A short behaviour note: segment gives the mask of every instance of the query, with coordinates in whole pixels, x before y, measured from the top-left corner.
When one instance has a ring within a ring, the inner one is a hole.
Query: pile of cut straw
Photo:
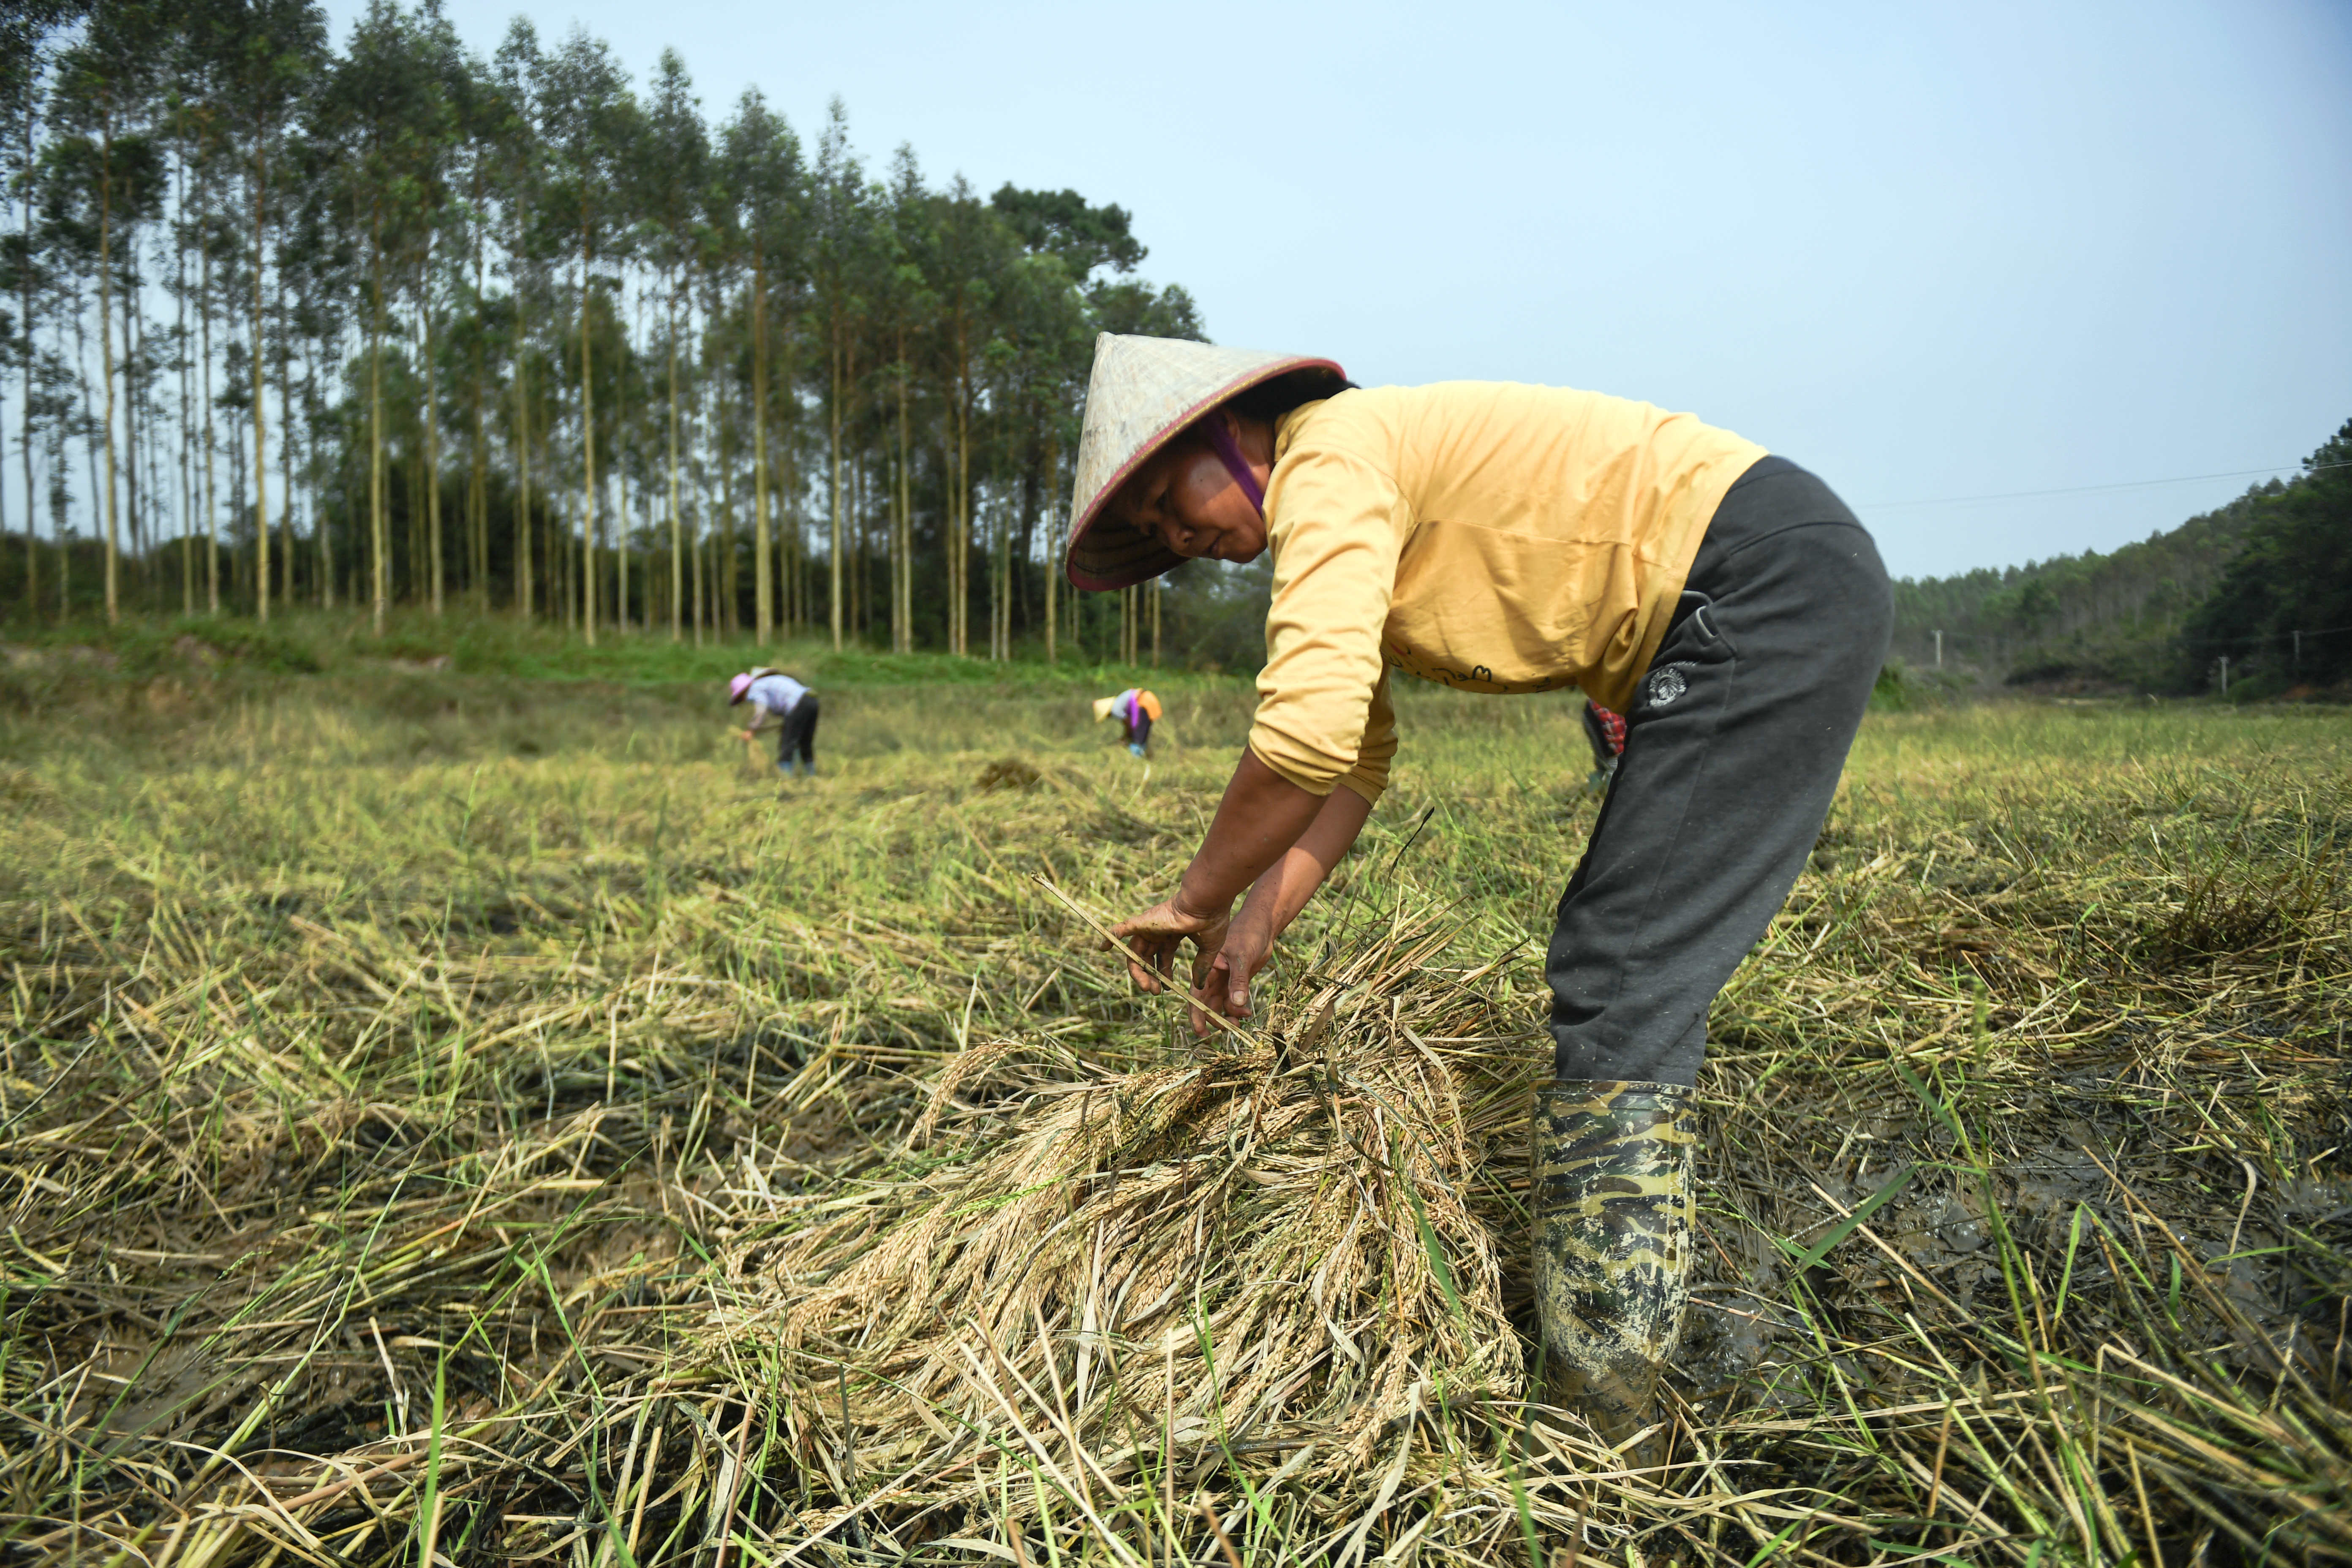
[[[750,1301],[726,1314],[727,1342],[740,1357],[768,1352],[791,1447],[841,1466],[845,1498],[891,1474],[940,1506],[991,1508],[1013,1473],[1033,1472],[1082,1511],[1142,1490],[1194,1492],[1212,1474],[1295,1476],[1374,1510],[1446,1468],[1446,1417],[1518,1397],[1525,1376],[1521,1339],[1505,1311],[1505,1272],[1492,1213],[1508,1194],[1476,1192],[1489,1149],[1517,1138],[1538,1050],[1486,966],[1467,972],[1428,967],[1444,933],[1401,922],[1314,980],[1266,1032],[1165,1067],[1010,1087],[1021,1057],[1009,1042],[978,1043],[945,1068],[919,1139],[960,1094],[991,1101],[951,1119],[950,1147],[928,1170],[791,1202],[733,1250],[728,1273],[761,1281]],[[1024,1479],[1007,1524],[1042,1505]]]

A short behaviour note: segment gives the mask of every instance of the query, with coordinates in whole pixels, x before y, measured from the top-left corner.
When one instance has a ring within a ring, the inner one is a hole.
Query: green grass
[[[0,629],[20,691],[55,700],[65,695],[64,683],[43,676],[142,679],[168,676],[222,683],[321,672],[342,676],[440,672],[532,682],[587,681],[646,688],[714,684],[755,663],[787,668],[830,688],[924,684],[1046,691],[1143,680],[1158,686],[1219,685],[1220,677],[1106,660],[1063,644],[1057,662],[1046,663],[1039,647],[1024,647],[1011,661],[960,658],[931,652],[891,654],[855,644],[836,651],[821,631],[758,642],[749,634],[672,641],[667,628],[603,629],[595,647],[559,625],[454,610],[440,617],[410,608],[394,613],[379,638],[362,615],[296,609],[262,626],[245,617],[196,616],[173,620],[130,619],[114,627],[92,621]]]
[[[1245,681],[1173,679],[1159,757],[1137,765],[1085,710],[1113,672],[930,676],[931,663],[803,659],[826,692],[820,781],[786,790],[730,735],[715,680],[745,656],[624,646],[629,673],[492,626],[505,651],[436,675],[387,668],[297,625],[320,669],[293,676],[187,660],[43,690],[0,717],[0,1538],[23,1557],[193,1563],[460,1561],[755,1562],[1224,1562],[1428,1560],[1519,1561],[1579,1537],[1588,1560],[2019,1563],[2319,1560],[2351,1551],[2346,1060],[2352,717],[2319,710],[2011,706],[1874,715],[1811,867],[1714,1015],[1700,1300],[1677,1371],[1684,1424],[1669,1474],[1628,1478],[1566,1423],[1517,1405],[1525,1338],[1523,1092],[1539,1060],[1541,938],[1593,815],[1571,704],[1403,692],[1398,780],[1349,866],[1287,944],[1253,1040],[1200,1070],[1166,1010],[1131,994],[1069,906],[1115,915],[1166,890],[1211,809],[1248,721]],[[1336,1193],[1360,1193],[1374,1228],[1311,1254],[1353,1260],[1324,1302],[1273,1259]],[[1090,1102],[1142,1128],[1101,1182],[1048,1134]],[[1087,1279],[1164,1258],[1168,1303],[1095,1301]],[[1036,1248],[1064,1215],[1131,1226],[1104,1256]],[[1332,1330],[1422,1381],[1354,1383]],[[949,1250],[901,1258],[891,1246],[944,1222]],[[1032,787],[981,785],[1008,754],[1038,770]],[[1255,1134],[1247,1179],[1211,1181]]]

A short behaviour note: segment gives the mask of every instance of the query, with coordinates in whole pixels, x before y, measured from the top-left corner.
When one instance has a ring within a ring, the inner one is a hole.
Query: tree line
[[[2306,460],[2303,475],[2254,499],[2242,548],[2230,563],[2213,590],[2188,617],[2180,638],[2179,677],[2200,680],[2208,661],[2225,656],[2254,681],[2254,690],[2352,683],[2352,421],[2348,421]]]
[[[1159,634],[1160,593],[1076,596],[1057,571],[1080,404],[1096,331],[1202,336],[1190,296],[1136,276],[1146,254],[1125,209],[1063,192],[930,182],[908,146],[874,169],[855,150],[839,100],[807,141],[754,88],[714,121],[675,51],[639,84],[584,30],[551,44],[518,18],[489,58],[467,51],[435,1],[373,0],[338,50],[313,0],[13,0],[0,26],[0,163],[11,207],[0,246],[0,428],[17,444],[25,517],[0,516],[0,583],[18,616],[363,606],[379,632],[394,606],[510,611],[578,630],[656,629],[675,637],[792,635],[1004,658],[1019,644],[1134,657]]]
[[[2352,680],[2352,423],[2348,423],[2291,479],[2265,480],[2218,509],[2118,550],[1895,584],[1895,654],[1916,667],[1931,664],[1939,630],[1950,662],[2014,683],[2079,679],[2154,691],[2196,691],[2213,686],[2220,659],[2262,691]]]

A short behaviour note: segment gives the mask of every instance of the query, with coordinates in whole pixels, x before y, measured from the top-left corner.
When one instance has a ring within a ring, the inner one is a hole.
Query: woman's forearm
[[[1370,814],[1371,803],[1344,785],[1325,798],[1315,818],[1293,847],[1261,876],[1249,895],[1249,915],[1268,921],[1269,936],[1278,936],[1294,921],[1355,841]]]
[[[1309,831],[1328,802],[1286,780],[1249,752],[1245,752],[1223,795],[1206,837],[1187,868],[1172,902],[1183,912],[1202,919],[1220,916]]]
[[[1269,941],[1279,936],[1299,914],[1331,869],[1301,848],[1293,847],[1252,887],[1240,919],[1252,923],[1262,922]]]

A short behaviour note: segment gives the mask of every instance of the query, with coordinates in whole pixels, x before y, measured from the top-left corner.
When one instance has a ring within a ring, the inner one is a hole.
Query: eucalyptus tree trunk
[[[379,638],[384,634],[390,592],[388,521],[385,510],[385,458],[383,423],[382,368],[383,325],[383,287],[380,215],[373,236],[372,308],[369,332],[370,388],[370,497],[372,576],[371,583],[372,628]]]
[[[515,455],[517,487],[515,531],[517,556],[515,569],[517,605],[523,619],[529,621],[534,614],[534,576],[530,539],[530,483],[531,472],[529,426],[528,362],[522,282],[518,270],[514,293],[516,310],[515,389]]]
[[[782,629],[788,634],[805,629],[810,621],[804,534],[795,505],[776,521],[778,570],[783,579],[780,593],[778,617]],[[793,450],[787,441],[782,460],[782,475],[781,489],[786,496],[797,496],[800,490]],[[787,387],[795,384],[793,336],[787,332],[782,345],[781,380]]]
[[[104,495],[106,536],[104,552],[104,605],[109,625],[119,623],[119,532],[116,482],[114,367],[111,330],[111,131],[110,116],[101,136],[99,283],[103,389]]]
[[[291,320],[286,307],[285,282],[281,266],[278,296],[278,314],[280,325],[280,342],[278,358],[280,423],[279,454],[281,477],[280,540],[280,597],[289,611],[295,604],[296,558],[294,527],[295,499],[297,492],[297,453],[291,387]]]
[[[257,617],[265,624],[269,619],[270,584],[269,521],[267,498],[266,384],[264,286],[265,266],[267,157],[266,143],[257,132],[252,191],[253,278],[251,309],[251,415],[254,443],[255,515],[257,547]]]
[[[955,316],[956,374],[953,402],[954,444],[954,475],[950,510],[950,652],[959,657],[969,657],[969,575],[971,540],[970,441],[970,395],[968,325],[961,301]]]
[[[428,279],[422,314],[424,392],[422,402],[425,497],[430,574],[430,611],[436,619],[444,614],[446,576],[440,500],[437,399],[436,395],[436,363],[435,353],[434,329]],[[429,277],[430,244],[428,240],[427,265]]]
[[[703,646],[706,616],[705,531],[698,517],[688,543],[690,556],[692,604],[691,616],[693,644],[698,647]],[[698,486],[701,497],[707,511],[707,487]]]
[[[557,508],[572,503],[550,490],[550,538],[551,593],[562,604],[562,626],[567,632],[578,629],[581,622],[579,547],[573,517],[558,514]],[[542,410],[550,415],[542,423],[542,430],[551,431],[555,423],[553,413]],[[551,442],[549,451],[551,476],[556,471]]]
[[[551,597],[562,605],[562,626],[567,633],[576,630],[580,623],[577,560],[579,552],[572,517],[562,513],[560,508],[570,503],[552,483],[556,470],[551,444],[550,455],[551,486],[549,500],[548,541]],[[551,430],[554,423],[551,412],[542,426]]]
[[[1011,522],[1003,496],[999,496],[993,545],[991,592],[992,632],[992,656],[1000,661],[1009,659],[1012,616],[1011,541]]]
[[[615,563],[615,592],[614,625],[616,631],[626,633],[631,626],[628,570],[630,503],[627,461],[628,441],[625,411],[625,377],[616,389],[615,436],[613,467],[616,495],[607,527]]]
[[[697,389],[695,447],[702,456],[695,475],[698,511],[689,533],[695,600],[694,632],[697,646],[701,646],[707,626],[715,639],[718,635],[717,591],[719,580],[715,554],[717,530],[723,522],[722,508],[714,493],[718,466],[713,444],[715,426],[709,384],[717,378],[706,377],[706,386]],[[709,354],[706,344],[705,362],[716,357]]]
[[[583,633],[587,646],[595,647],[597,631],[595,531],[597,523],[595,462],[595,430],[591,329],[591,248],[584,226],[582,238],[580,310],[582,365],[581,370],[583,469],[580,538],[581,558],[580,587]]]
[[[677,357],[678,331],[677,278],[673,273],[668,300],[668,497],[671,550],[670,623],[673,643],[681,641],[684,588],[683,541],[679,489],[679,438],[680,418]],[[698,574],[697,604],[698,616],[699,584]],[[696,638],[699,641],[698,619]]]
[[[488,458],[483,375],[477,337],[476,371],[470,398],[470,469],[467,516],[468,547],[468,595],[478,615],[488,610]]]
[[[91,505],[97,509],[101,486],[99,464],[101,453],[100,443],[92,437],[100,428],[87,373],[88,352],[85,313],[78,289],[73,302],[74,353],[71,357],[77,391],[80,401],[81,426]],[[62,597],[62,575],[70,560],[69,548],[61,561],[61,615],[70,609],[69,601]],[[62,437],[58,443],[60,461],[62,458]]]
[[[429,547],[425,533],[423,498],[427,486],[425,452],[425,432],[420,422],[416,440],[411,443],[407,457],[410,469],[404,495],[404,517],[408,539],[406,584],[411,604],[429,603]]]
[[[180,533],[184,616],[194,616],[193,501],[193,428],[192,369],[184,352],[187,342],[187,257],[184,244],[176,247],[178,295],[176,335],[182,347],[179,361],[180,479]],[[186,160],[184,150],[176,158],[180,189],[179,206],[184,214],[188,207]],[[32,504],[30,454],[26,452],[26,489],[28,510]],[[29,319],[26,326],[29,344]]]
[[[719,395],[714,388],[719,406],[719,448],[721,491],[719,555],[717,564],[717,587],[719,598],[719,611],[717,622],[724,636],[731,637],[740,630],[740,597],[739,576],[739,551],[735,534],[736,467],[736,434],[733,428],[734,398]]]
[[[892,645],[894,652],[911,652],[911,486],[908,418],[908,372],[903,329],[897,333],[897,463],[891,547],[892,574]]]
[[[152,586],[152,567],[148,558],[140,483],[140,405],[138,368],[141,355],[136,329],[138,320],[137,300],[141,287],[135,237],[126,245],[124,289],[121,293],[123,325],[121,375],[123,384],[121,476],[124,487],[125,517],[132,560],[137,563],[142,586]]]
[[[22,241],[25,264],[19,268],[21,357],[24,395],[20,410],[20,446],[26,500],[26,603],[28,618],[37,618],[37,551],[35,524],[37,514],[33,452],[34,351],[34,270],[31,265],[33,203],[29,191],[22,205]],[[24,118],[24,167],[28,182],[35,165],[35,110],[29,104]],[[62,563],[63,542],[59,539],[59,555]]]
[[[332,544],[332,531],[327,521],[327,511],[314,485],[312,499],[315,541],[319,554],[320,607],[331,610],[335,602],[335,563]],[[319,405],[317,393],[317,352],[315,343],[305,350],[306,405],[315,412]],[[319,473],[316,464],[318,453],[317,426],[314,420],[310,446],[314,477]]]
[[[614,465],[616,499],[610,527],[614,552],[616,584],[614,623],[616,630],[625,634],[631,626],[628,567],[629,498],[628,475],[629,428],[626,410],[627,379],[625,373],[616,379],[615,434]],[[624,290],[619,314],[625,350],[627,342],[626,297]]]
[[[210,340],[211,309],[209,228],[199,226],[200,282],[197,298],[201,344],[201,428],[204,452],[204,504],[206,539],[208,613],[215,616],[220,613],[219,549],[215,461],[217,434],[213,418]]]
[[[1049,523],[1045,584],[1045,633],[1046,659],[1050,666],[1057,661],[1057,612],[1061,595],[1063,551],[1060,543],[1061,523]],[[1049,494],[1056,492],[1058,479],[1058,444],[1049,437],[1045,460]]]
[[[847,602],[848,637],[862,641],[867,625],[867,602],[870,589],[871,467],[867,454],[861,451],[851,460],[851,501],[848,530]]]
[[[830,357],[832,393],[830,400],[830,565],[829,620],[833,647],[837,651],[843,647],[843,566],[842,412],[845,350],[836,310]]]
[[[544,515],[541,525],[540,552],[551,618],[558,620],[566,633],[573,629],[575,606],[572,592],[572,574],[571,521],[561,510],[565,504],[553,449],[556,416],[550,400],[551,388],[540,388],[534,395],[534,430],[550,475],[541,506]]]
[[[488,377],[486,364],[481,305],[487,295],[487,260],[482,225],[470,222],[468,229],[477,273],[473,301],[475,323],[471,337],[473,362],[470,390],[472,492],[469,508],[469,591],[476,613],[487,615],[490,605],[489,589],[487,404]],[[481,188],[477,181],[478,205]]]
[[[753,252],[754,268],[749,303],[752,336],[753,385],[751,416],[754,456],[754,518],[755,637],[763,646],[769,641],[775,624],[767,441],[768,384],[764,245],[755,237]]]

